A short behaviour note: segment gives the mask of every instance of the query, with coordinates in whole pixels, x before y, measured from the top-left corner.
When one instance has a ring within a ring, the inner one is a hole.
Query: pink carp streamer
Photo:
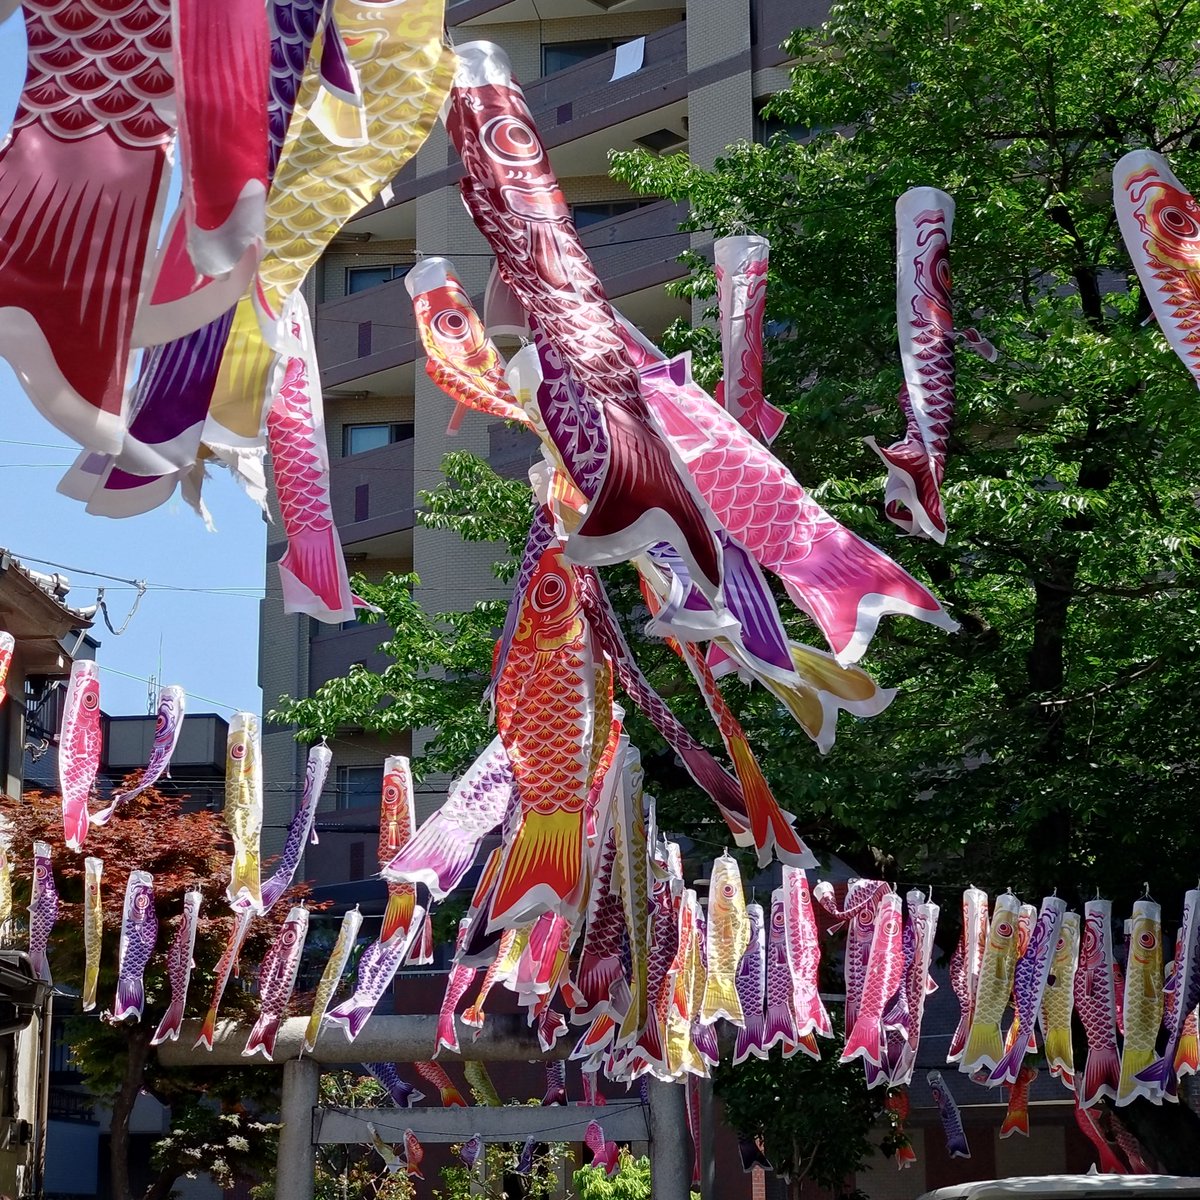
[[[174,128],[175,92],[171,60],[171,25],[168,0],[143,0],[116,6],[93,0],[32,0],[21,5],[29,50],[26,77],[12,128],[0,151],[0,243],[5,247],[3,296],[0,300],[0,347],[32,401],[52,424],[90,450],[108,454],[120,451],[126,417],[125,387],[130,365],[133,325],[148,259],[157,238]]]
[[[278,563],[285,611],[303,613],[330,624],[353,619],[357,601],[350,589],[344,557],[332,511],[328,450],[324,429],[323,404],[310,320],[302,296],[293,296],[286,319],[293,343],[286,356],[281,385],[266,415],[266,429],[274,467],[275,489],[289,546]]]
[[[2,705],[8,694],[6,682],[11,666],[15,645],[15,639],[11,633],[0,629],[0,705]]]
[[[253,250],[255,260],[264,238],[268,164],[267,92],[270,55],[266,6],[256,0],[236,0],[214,11],[200,0],[175,0],[177,25],[176,72],[180,115],[179,132],[183,164],[183,194],[189,256],[198,273],[216,277],[231,271],[248,250]]]
[[[1167,159],[1155,152],[1139,148],[1120,158],[1113,171],[1114,204],[1121,233],[1141,284],[1166,340],[1200,386],[1200,289],[1196,288],[1200,272],[1200,207],[1172,171]]]
[[[72,666],[64,703],[64,713],[59,736],[58,767],[65,841],[67,848],[77,852],[82,849],[89,829],[89,802],[100,763],[102,743],[98,665],[92,660],[77,660]]]
[[[941,489],[945,473],[947,444],[954,418],[956,397],[954,347],[960,338],[990,361],[996,357],[995,349],[972,329],[959,334],[953,328],[949,250],[955,212],[954,200],[940,189],[924,187],[907,190],[897,201],[897,312],[904,380],[898,401],[906,422],[905,438],[884,450],[871,439],[866,440],[888,467],[884,506],[889,518],[907,533],[944,543],[947,529]]]
[[[714,260],[717,283],[724,376],[714,397],[746,430],[768,445],[779,434],[787,415],[767,402],[762,391],[763,333],[770,243],[761,236],[751,234],[718,238],[714,244]]]

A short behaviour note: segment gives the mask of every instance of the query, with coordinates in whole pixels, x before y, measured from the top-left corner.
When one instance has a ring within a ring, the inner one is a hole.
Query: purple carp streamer
[[[259,973],[260,1015],[252,1029],[242,1053],[248,1057],[260,1051],[268,1060],[272,1057],[279,1025],[294,987],[307,932],[309,915],[305,907],[298,905],[291,909],[261,965]]]
[[[181,733],[186,704],[185,690],[175,684],[160,688],[156,712],[154,739],[149,761],[134,786],[127,791],[114,794],[110,804],[91,818],[95,826],[104,826],[120,806],[135,798],[169,772],[170,761]]]
[[[52,981],[47,954],[50,934],[57,920],[59,909],[59,900],[53,874],[50,844],[36,840],[32,847],[34,866],[31,894],[28,950],[30,963],[38,977],[48,983]]]
[[[382,869],[383,878],[388,882],[424,883],[434,900],[441,900],[458,886],[477,858],[482,839],[498,827],[513,795],[513,776],[511,764],[500,740],[496,738],[483,752],[467,772],[450,790],[446,801],[421,826],[413,836]]]
[[[114,1009],[104,1018],[115,1024],[132,1017],[134,1021],[140,1021],[144,1005],[144,972],[155,949],[158,927],[152,876],[145,871],[135,870],[130,873],[127,883],[120,937],[118,979]]]
[[[322,743],[310,748],[307,760],[305,780],[295,813],[289,827],[281,857],[273,874],[261,888],[263,912],[269,911],[291,884],[308,841],[317,842],[314,826],[316,812],[332,760],[332,752]]]
[[[193,958],[202,894],[193,890],[186,893],[180,922],[167,956],[167,969],[171,992],[171,1000],[151,1041],[151,1045],[157,1045],[167,1040],[177,1040],[180,1033],[192,971],[195,965]]]

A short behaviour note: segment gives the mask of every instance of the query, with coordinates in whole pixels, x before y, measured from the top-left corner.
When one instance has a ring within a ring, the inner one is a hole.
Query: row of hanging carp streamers
[[[455,58],[444,37],[444,0],[410,0],[385,6],[365,0],[231,0],[216,17],[198,0],[135,0],[115,7],[95,0],[29,0],[21,5],[29,45],[27,72],[12,128],[0,151],[0,240],[5,246],[0,346],[36,407],[84,449],[58,487],[93,512],[118,518],[144,512],[167,501],[178,486],[198,512],[207,463],[228,465],[259,503],[266,503],[266,452],[274,458],[274,485],[289,545],[279,569],[289,608],[333,620],[350,618],[355,606],[331,513],[327,454],[310,321],[300,290],[306,275],[344,223],[375,198],[426,139],[452,80]],[[160,222],[176,147],[182,167],[182,198],[160,239]],[[137,349],[145,349],[138,379],[126,387]]]
[[[953,983],[962,1015],[948,1058],[984,1086],[1016,1085],[1026,1056],[1036,1050],[1035,1026],[1042,1028],[1045,1056],[1052,1074],[1075,1092],[1080,1109],[1089,1109],[1105,1096],[1121,1107],[1140,1097],[1155,1103],[1178,1100],[1179,1077],[1198,1070],[1197,1007],[1200,1003],[1200,890],[1187,891],[1174,949],[1164,966],[1161,907],[1147,896],[1135,902],[1131,918],[1125,922],[1124,969],[1114,951],[1112,902],[1098,898],[1085,904],[1082,920],[1054,895],[1043,900],[1040,911],[1007,893],[996,898],[989,924],[987,896],[973,887],[963,895],[964,933],[952,964]],[[1073,1013],[1077,1014],[1086,1034],[1087,1056],[1083,1065],[1074,1063],[1071,1032]],[[1015,1016],[1004,1037],[999,1025],[1011,1000]]]

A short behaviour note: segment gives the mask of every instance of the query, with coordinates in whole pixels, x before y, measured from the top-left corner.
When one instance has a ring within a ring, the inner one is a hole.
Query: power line
[[[188,696],[233,712],[243,711],[243,706],[231,705],[198,693],[188,691]],[[117,669],[104,663],[98,662],[97,666],[101,670],[143,683],[149,683],[151,679]]]

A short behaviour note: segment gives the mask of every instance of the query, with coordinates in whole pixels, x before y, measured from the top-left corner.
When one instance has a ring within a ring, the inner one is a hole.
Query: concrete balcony
[[[613,0],[448,0],[445,23],[448,27],[465,26],[475,23],[492,25],[510,22],[524,22],[564,19],[585,20],[589,17],[601,16],[612,6]],[[661,0],[617,0],[620,4],[619,10],[622,15],[680,7],[679,1],[665,3]],[[457,37],[456,42],[465,41],[466,37]]]
[[[356,625],[345,629],[322,625],[309,642],[309,686],[313,691],[328,680],[346,675],[353,664],[362,663],[371,671],[380,672],[392,661],[377,648],[391,636],[391,628],[385,624],[377,623],[370,625]]]
[[[668,128],[684,141],[688,85],[686,22],[681,21],[646,36],[642,69],[612,82],[615,50],[522,85],[530,111],[559,176],[607,174],[609,149],[634,149],[637,138]],[[456,151],[450,146],[445,169],[418,177],[408,166],[397,176],[386,196],[381,196],[363,210],[353,228],[386,230],[392,227],[383,215],[423,194],[457,183],[464,173]],[[732,62],[721,64],[713,79],[747,65]],[[710,70],[700,82],[712,82]]]
[[[318,305],[315,336],[323,388],[328,389],[374,377],[372,390],[395,393],[412,392],[411,370],[405,390],[402,378],[392,378],[400,367],[411,364],[420,353],[411,301],[402,278],[348,296]]]
[[[524,87],[526,98],[546,146],[552,148],[618,126],[686,99],[688,82],[686,22],[679,22],[646,36],[642,69],[612,82],[615,50],[536,80]],[[609,145],[623,147],[625,139],[609,135]]]
[[[413,441],[409,439],[332,461],[331,466],[331,496],[334,516],[343,546],[356,552],[384,557],[403,557],[406,547],[411,553],[411,533],[414,523],[414,474]]]

